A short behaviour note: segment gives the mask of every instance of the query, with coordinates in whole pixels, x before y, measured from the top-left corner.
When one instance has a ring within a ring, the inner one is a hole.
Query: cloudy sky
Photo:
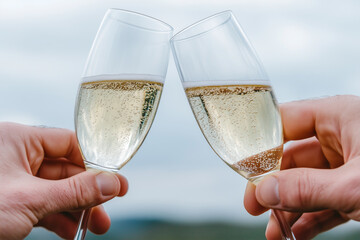
[[[278,100],[282,102],[340,94],[351,94],[360,95],[360,2],[356,0],[333,1],[317,0],[290,1],[286,0],[173,0],[123,0],[113,1],[79,0],[75,1],[65,0],[2,0],[0,4],[0,121],[11,121],[34,125],[43,125],[74,129],[73,115],[76,92],[89,50],[102,18],[108,8],[121,8],[139,12],[156,17],[172,25],[176,32],[196,21],[218,12],[232,9],[262,61],[273,84]],[[268,216],[252,217],[244,210],[242,201],[246,181],[221,162],[207,144],[196,124],[186,100],[171,55],[167,78],[161,104],[153,126],[141,149],[121,172],[129,178],[130,190],[126,197],[112,201],[105,206],[113,216],[124,217],[146,216],[185,220],[221,219],[231,221],[265,221]]]

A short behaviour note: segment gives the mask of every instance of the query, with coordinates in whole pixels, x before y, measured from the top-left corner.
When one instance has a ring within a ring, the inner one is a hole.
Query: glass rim
[[[107,14],[109,14],[111,12],[122,12],[131,15],[139,17],[153,21],[153,22],[162,27],[161,30],[159,26],[159,28],[151,28],[142,26],[139,24],[138,24],[131,22],[124,21],[123,19],[118,19],[118,21],[120,21],[129,25],[131,25],[135,27],[144,29],[150,31],[161,32],[168,33],[173,31],[174,30],[172,26],[165,22],[157,18],[141,13],[138,12],[125,9],[117,8],[110,8],[107,10]]]
[[[178,41],[187,40],[193,38],[210,31],[226,23],[229,19],[233,17],[233,12],[230,10],[224,10],[226,11],[219,12],[200,20],[190,25],[177,33],[170,39],[171,43],[177,42]],[[197,31],[197,32],[193,34],[189,34],[188,36],[180,37],[185,33],[194,28],[204,24],[205,23],[212,19],[214,19],[222,16],[226,16],[227,15],[228,17],[224,19],[224,20],[212,27],[203,31]]]

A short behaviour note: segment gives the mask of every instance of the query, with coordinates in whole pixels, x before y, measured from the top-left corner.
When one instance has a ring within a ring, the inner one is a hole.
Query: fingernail
[[[275,206],[279,204],[280,202],[278,186],[278,182],[277,178],[273,176],[269,176],[269,177],[265,179],[259,183],[258,187],[260,194],[259,198],[260,197],[262,201],[262,202],[269,206]]]
[[[96,181],[100,190],[101,190],[102,195],[105,196],[114,195],[116,190],[116,186],[114,181],[114,177],[109,173],[103,172],[96,176]]]

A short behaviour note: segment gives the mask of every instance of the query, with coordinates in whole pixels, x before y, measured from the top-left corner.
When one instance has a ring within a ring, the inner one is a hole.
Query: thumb
[[[65,179],[54,181],[41,179],[37,187],[38,191],[35,197],[39,200],[34,208],[42,211],[40,214],[44,216],[50,213],[83,209],[93,207],[111,199],[118,195],[120,191],[120,182],[117,176],[111,173],[89,170]]]
[[[329,170],[304,168],[297,168],[280,171],[263,179],[258,185],[256,189],[256,197],[259,203],[264,206],[269,208],[273,208],[291,211],[301,211],[303,212],[314,211],[327,208],[343,211],[348,211],[351,204],[349,201],[355,196],[348,196],[349,192],[344,190],[345,187],[350,185],[345,184],[341,177],[346,176],[341,170],[341,168]]]

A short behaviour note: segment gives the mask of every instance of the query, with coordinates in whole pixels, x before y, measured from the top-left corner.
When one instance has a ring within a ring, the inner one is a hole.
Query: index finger
[[[316,135],[315,123],[316,119],[316,107],[313,105],[316,105],[314,100],[304,100],[302,101],[285,103],[280,105],[280,110],[282,119],[284,138],[285,141],[294,140],[305,139]]]
[[[34,127],[35,132],[40,142],[44,152],[44,157],[52,159],[61,158],[65,158],[75,164],[79,166],[84,166],[82,156],[80,150],[78,146],[77,140],[74,132],[70,130],[57,128],[48,128]]]
[[[354,105],[360,106],[360,98],[348,95],[344,95],[342,96],[337,96],[318,99],[306,100],[282,104],[280,107],[282,117],[284,136],[285,141],[303,139],[315,136],[322,136],[326,138],[331,137],[335,137],[334,139],[340,139],[340,127],[346,123],[348,117],[350,119],[355,118],[354,114],[360,115],[357,110],[354,110]],[[360,116],[356,116],[357,120]]]

